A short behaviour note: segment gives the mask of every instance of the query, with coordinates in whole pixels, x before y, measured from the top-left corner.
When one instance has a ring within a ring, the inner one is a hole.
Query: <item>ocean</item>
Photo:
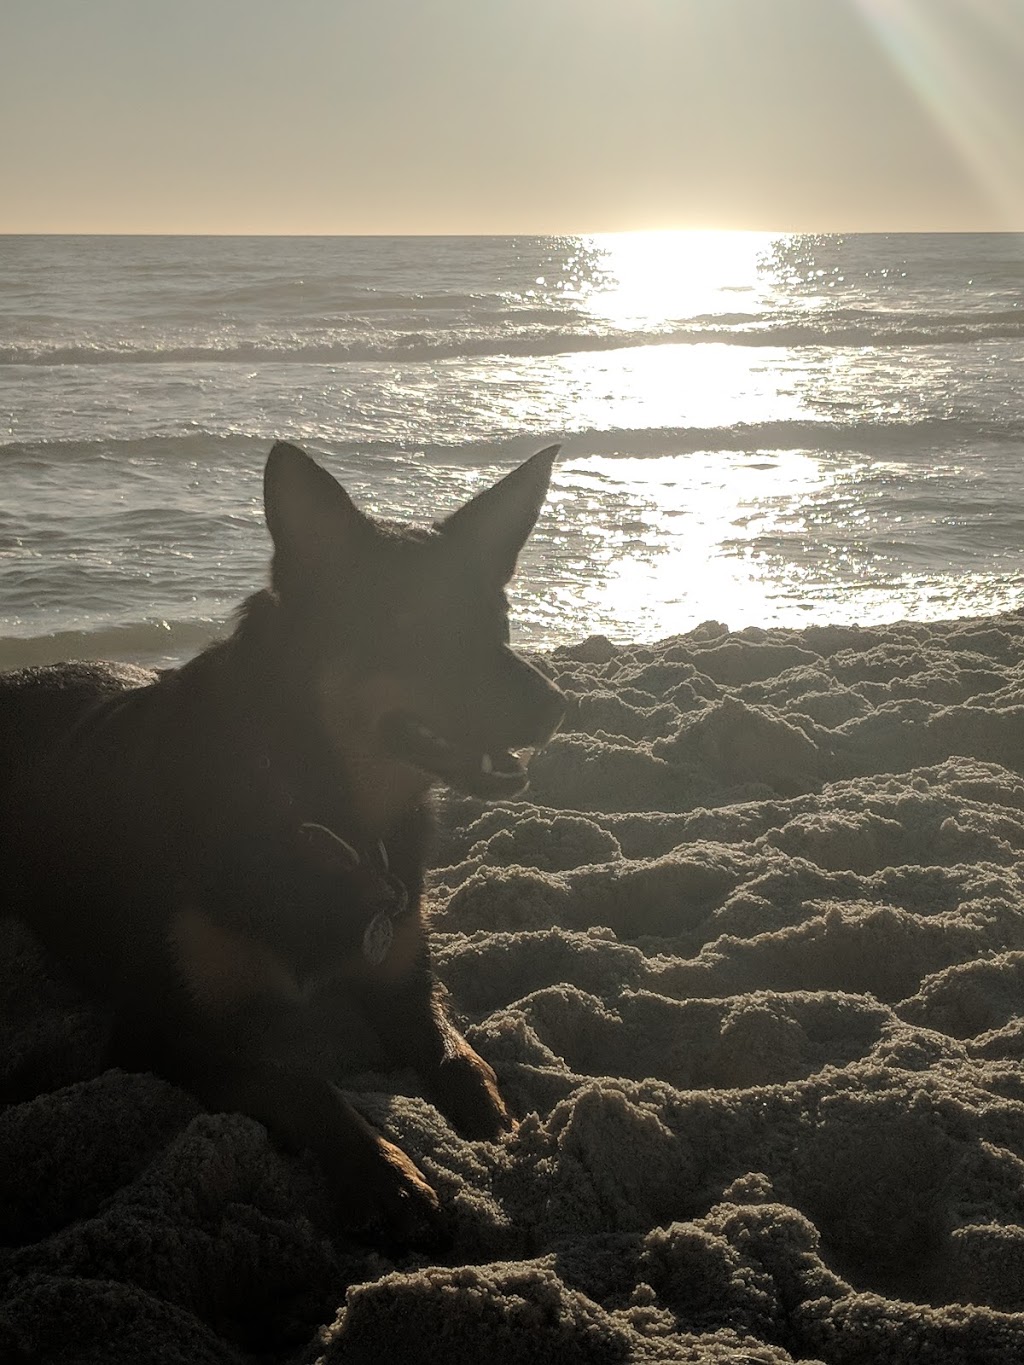
[[[552,440],[563,444],[548,505],[522,557],[513,595],[515,640],[540,649],[599,632],[617,641],[654,641],[714,618],[734,627],[943,619],[1024,606],[1024,236],[668,233],[530,238],[370,238],[0,237],[0,667],[67,657],[113,657],[155,663],[177,661],[226,628],[236,605],[266,580],[269,544],[261,508],[262,461],[277,437],[317,452],[363,507],[382,515],[432,520]]]

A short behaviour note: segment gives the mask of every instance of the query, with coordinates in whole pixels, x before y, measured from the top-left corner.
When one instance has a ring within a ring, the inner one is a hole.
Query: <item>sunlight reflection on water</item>
[[[196,619],[220,620],[267,572],[259,473],[273,439],[293,440],[318,453],[368,511],[429,522],[548,443],[563,443],[550,503],[523,555],[514,626],[520,638],[546,646],[595,631],[634,640],[687,630],[708,617],[736,626],[972,615],[1017,605],[1024,575],[1021,259],[1024,236],[773,236],[739,233],[660,233],[556,238],[201,240],[26,239],[7,261],[15,301],[29,280],[34,304],[14,303],[6,349],[4,483],[7,550],[0,544],[1,634],[92,631],[166,620],[189,636]]]
[[[982,550],[980,514],[967,516],[954,555],[972,554],[977,561],[970,575],[953,575],[957,492],[975,477],[969,464],[947,460],[912,478],[881,463],[866,475],[863,457],[790,451],[700,452],[654,458],[592,456],[566,460],[557,470],[549,510],[523,555],[522,575],[530,590],[514,590],[516,635],[523,642],[551,643],[566,635],[600,633],[619,640],[663,638],[713,618],[734,627],[806,625],[810,621],[868,625],[892,620],[894,599],[907,619],[924,619],[1002,611],[1018,605],[1024,590],[1024,575]],[[993,540],[1006,534],[1001,525],[992,529]]]
[[[545,575],[545,548],[558,549],[563,578],[547,604],[562,614],[568,609],[584,628],[621,635],[625,626],[648,637],[676,632],[712,615],[757,622],[775,613],[771,599],[777,587],[748,549],[753,538],[771,533],[777,511],[818,493],[829,483],[829,473],[811,456],[790,451],[756,455],[715,451],[652,459],[596,456],[566,460],[558,469],[549,515],[537,532],[537,546],[524,555],[524,571]],[[547,612],[524,600],[527,634],[543,626]]]
[[[785,249],[789,236],[760,233],[719,231],[667,231],[595,235],[581,239],[581,249],[589,254],[589,287],[584,294],[585,305],[594,315],[623,326],[660,325],[666,321],[716,316],[740,309],[748,312],[761,307],[771,292],[773,251]]]

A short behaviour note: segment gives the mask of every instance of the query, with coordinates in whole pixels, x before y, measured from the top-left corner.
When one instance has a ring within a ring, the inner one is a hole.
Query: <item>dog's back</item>
[[[70,662],[0,673],[0,847],[12,848],[24,833],[25,798],[84,719],[105,701],[122,693],[151,683],[157,675],[131,664]]]
[[[3,912],[14,914],[38,933],[52,953],[65,963],[84,966],[89,954],[82,951],[93,939],[90,916],[64,914],[64,902],[41,892],[42,886],[59,887],[64,877],[74,878],[80,862],[73,847],[78,830],[88,838],[89,815],[104,798],[104,775],[89,773],[90,764],[73,762],[76,738],[121,697],[145,694],[158,675],[136,666],[116,663],[68,662],[0,674],[0,890]]]
[[[61,743],[75,725],[97,704],[123,691],[151,683],[157,676],[147,670],[128,664],[69,662],[0,673],[0,801],[14,783],[20,783],[42,756]]]

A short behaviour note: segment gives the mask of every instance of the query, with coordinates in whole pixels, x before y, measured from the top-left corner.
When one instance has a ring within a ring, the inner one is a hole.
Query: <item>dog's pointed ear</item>
[[[441,530],[453,541],[466,546],[487,572],[493,573],[503,586],[513,576],[518,556],[535,523],[546,498],[554,461],[560,447],[556,444],[539,452],[498,482],[473,498],[441,523]]]
[[[363,534],[367,528],[366,520],[334,477],[299,448],[285,442],[276,442],[269,455],[264,472],[264,504],[266,520],[274,545],[272,577],[274,587],[280,591],[301,582],[322,567],[337,560],[354,538]]]

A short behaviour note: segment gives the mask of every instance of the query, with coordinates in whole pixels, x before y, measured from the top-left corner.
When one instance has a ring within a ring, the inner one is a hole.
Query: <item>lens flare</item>
[[[1024,181],[1024,149],[1020,137],[1022,110],[1021,73],[1024,56],[1024,8],[994,0],[855,0],[858,9],[887,55],[1010,228],[1019,225],[1024,203],[1020,189]]]

